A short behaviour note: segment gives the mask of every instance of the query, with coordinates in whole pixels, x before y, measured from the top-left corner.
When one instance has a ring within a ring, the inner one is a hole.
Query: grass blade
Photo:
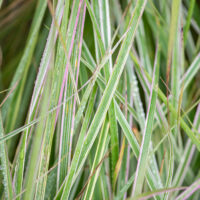
[[[142,192],[142,188],[145,175],[146,167],[145,163],[146,163],[148,157],[149,147],[150,146],[152,130],[153,126],[154,116],[156,105],[157,94],[157,90],[156,87],[158,87],[159,67],[160,51],[159,47],[157,47],[156,56],[155,58],[154,71],[151,89],[151,96],[150,98],[146,121],[143,137],[142,144],[141,143],[140,153],[137,166],[135,179],[134,184],[134,188],[133,192],[134,196],[136,196]]]
[[[10,199],[9,200],[13,199],[14,195],[13,189],[12,186],[12,181],[10,169],[9,164],[9,162],[6,149],[6,144],[5,142],[1,142],[0,145],[0,152],[1,164],[1,168],[3,176],[3,182],[5,190],[5,195],[6,199]],[[2,138],[4,134],[3,125],[1,114],[0,112],[0,135]]]

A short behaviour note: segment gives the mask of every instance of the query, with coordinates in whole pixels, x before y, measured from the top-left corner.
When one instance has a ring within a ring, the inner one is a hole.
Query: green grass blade
[[[108,50],[110,43],[111,45],[111,29],[110,20],[109,5],[107,1],[103,0],[104,1],[96,1],[94,2],[96,6],[99,10],[97,11],[99,14],[99,26],[101,31],[102,39],[104,45],[104,49]],[[110,107],[108,111],[110,126],[111,142],[110,140],[111,156],[111,176],[113,177],[114,172],[116,164],[117,163],[119,150],[118,145],[119,145],[118,138],[118,132],[117,123],[115,115],[114,101],[112,101]],[[108,82],[110,75],[112,71],[112,58],[111,56],[106,64],[105,63],[104,69],[104,73],[106,82]]]
[[[100,137],[98,143],[96,152],[92,167],[91,172],[92,172],[90,176],[91,176],[91,179],[90,179],[86,189],[85,194],[83,198],[85,200],[92,199],[93,194],[96,182],[98,178],[101,168],[101,163],[105,153],[107,140],[108,140],[108,134],[109,124],[105,119],[104,125],[103,123],[101,134],[100,132]],[[100,167],[99,165],[100,163]],[[96,174],[93,174],[94,173]]]
[[[183,76],[181,80],[181,84],[183,85],[184,89],[185,90],[189,85],[193,79],[195,75],[196,75],[200,68],[200,52],[196,57],[192,63],[189,67],[188,69]]]
[[[36,185],[32,183],[36,182],[39,164],[39,162],[41,158],[40,152],[41,148],[44,144],[43,141],[43,137],[45,126],[44,121],[40,121],[39,125],[36,128],[34,140],[32,144],[32,151],[30,155],[32,159],[31,158],[29,164],[28,162],[28,167],[26,173],[25,190],[24,198],[22,198],[26,200],[30,199],[34,199],[35,193]],[[49,96],[50,90],[50,84],[46,84],[48,85],[45,91],[41,104],[41,113],[43,114],[47,111],[48,107],[48,106],[46,103],[47,100]],[[50,77],[47,78],[47,83],[50,83]]]
[[[170,32],[169,36],[168,47],[167,64],[167,76],[166,74],[168,80],[166,81],[169,81],[169,76],[172,57],[173,49],[173,45],[176,35],[176,29],[178,22],[179,11],[181,3],[181,1],[182,0],[172,1],[171,16]]]
[[[92,91],[91,96],[89,100],[88,107],[86,111],[85,117],[83,122],[83,126],[82,126],[78,140],[75,151],[71,164],[70,168],[64,183],[67,184],[71,181],[71,183],[74,176],[74,175],[78,166],[78,160],[80,159],[81,151],[83,147],[83,143],[84,139],[88,126],[91,114],[92,114],[92,107],[93,109],[96,94],[97,88],[95,85]],[[62,186],[60,190],[58,193],[55,198],[57,198],[61,195],[62,191]],[[70,190],[70,186],[66,189]]]
[[[155,62],[154,71],[151,89],[151,93],[147,115],[145,127],[144,131],[143,138],[140,150],[140,154],[138,160],[137,168],[136,173],[134,184],[134,188],[133,192],[134,196],[136,196],[142,192],[142,188],[144,180],[146,168],[146,164],[148,157],[149,148],[151,140],[152,129],[153,127],[154,115],[156,107],[157,91],[156,87],[158,87],[159,74],[160,56],[160,51],[159,47],[156,48],[158,48],[156,53]]]
[[[189,6],[188,15],[187,16],[186,23],[184,29],[184,36],[183,34],[184,38],[184,44],[186,45],[188,31],[189,31],[190,26],[193,13],[195,4],[195,0],[191,0]]]
[[[3,177],[4,190],[6,199],[8,199],[10,200],[14,198],[14,194],[12,186],[12,181],[10,169],[8,157],[6,148],[6,144],[5,142],[1,142],[0,145],[0,153],[1,165],[1,169]],[[0,112],[0,135],[2,138],[4,134],[3,125],[1,114]]]

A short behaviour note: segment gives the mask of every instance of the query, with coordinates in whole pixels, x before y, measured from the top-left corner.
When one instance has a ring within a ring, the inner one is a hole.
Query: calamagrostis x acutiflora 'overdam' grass
[[[200,199],[200,46],[200,5],[198,1],[192,0],[9,0],[0,0],[0,163],[0,199],[33,200],[51,199],[116,200],[132,199],[177,200],[189,199],[194,200]]]

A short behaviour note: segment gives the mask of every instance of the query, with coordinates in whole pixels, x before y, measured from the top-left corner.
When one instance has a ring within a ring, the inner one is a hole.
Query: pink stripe
[[[78,60],[77,67],[76,82],[76,86],[78,86],[78,81],[79,69],[80,65],[81,51],[82,47],[83,35],[84,26],[85,18],[86,8],[86,4],[84,4],[83,18],[82,21],[81,33],[80,42],[79,51]],[[72,142],[73,134],[74,125],[75,115],[76,101],[76,97],[74,97],[73,113],[72,120],[71,132],[70,137],[70,143],[69,155],[70,157],[68,157],[71,158],[71,146]],[[70,159],[69,159],[69,163],[70,163]]]

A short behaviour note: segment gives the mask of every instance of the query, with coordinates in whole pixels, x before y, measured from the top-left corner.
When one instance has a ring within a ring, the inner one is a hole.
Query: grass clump
[[[87,199],[154,199],[158,200],[177,199],[191,199],[198,200],[200,196],[200,161],[200,136],[200,90],[199,86],[200,52],[200,6],[198,1],[190,0],[163,1],[153,0],[122,1],[118,0],[35,0],[16,0],[12,1],[0,1],[0,63],[1,67],[0,78],[1,101],[0,108],[0,162],[1,166],[0,181],[0,199]]]

